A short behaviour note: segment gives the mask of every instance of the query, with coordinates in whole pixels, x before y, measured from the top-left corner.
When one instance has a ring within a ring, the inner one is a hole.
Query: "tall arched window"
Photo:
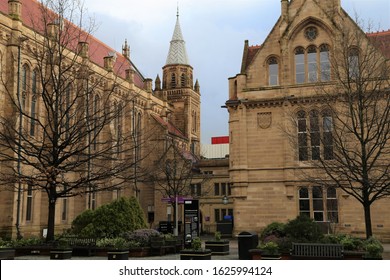
[[[304,111],[299,111],[297,115],[298,119],[297,118],[298,124],[298,137],[299,161],[303,161],[308,160],[308,152],[307,133],[307,129],[306,112]]]
[[[122,104],[119,103],[117,107],[116,118],[116,143],[117,147],[116,150],[118,154],[121,152],[122,135],[123,131],[122,132],[123,126],[123,108]]]
[[[171,75],[171,88],[176,88],[176,75],[177,74],[173,73]]]
[[[356,47],[349,49],[348,58],[348,68],[349,76],[351,79],[355,79],[358,78],[359,74],[359,51]]]
[[[272,86],[278,85],[279,83],[278,75],[279,73],[278,61],[277,60],[275,57],[272,57],[268,59],[268,69],[269,85]]]
[[[320,46],[320,65],[321,77],[321,81],[325,82],[330,80],[330,75],[331,71],[329,54],[329,46],[325,44],[324,44]]]
[[[29,68],[26,64],[22,66],[21,81],[22,99],[22,109],[25,110],[26,108],[26,102],[28,86]]]
[[[100,99],[99,95],[96,94],[94,97],[93,104],[93,117],[92,115],[93,123],[93,149],[95,150],[97,149],[98,141],[99,128],[100,118],[99,119],[100,113]]]
[[[181,76],[181,87],[186,87],[186,75],[183,73]]]
[[[311,156],[312,160],[319,160],[320,158],[320,145],[321,139],[320,134],[319,115],[318,111],[314,110],[313,109],[310,113],[310,136],[311,152]]]
[[[325,160],[329,160],[333,159],[333,137],[332,133],[333,129],[333,121],[331,113],[329,111],[325,111],[322,113],[323,125],[323,136],[324,154],[324,158]]]
[[[308,74],[307,78],[308,82],[317,82],[318,78],[317,71],[317,48],[314,46],[310,46],[308,47],[307,56],[308,70]]]
[[[295,51],[295,69],[296,79],[296,83],[300,84],[305,82],[305,52],[303,48],[302,47],[298,47]]]
[[[38,79],[36,70],[35,69],[32,73],[31,88],[31,99],[30,118],[30,136],[34,136],[35,134],[35,129],[36,115],[36,111],[37,91],[37,79]]]

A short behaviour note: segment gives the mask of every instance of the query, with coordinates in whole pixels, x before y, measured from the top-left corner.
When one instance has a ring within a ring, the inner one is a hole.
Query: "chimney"
[[[83,58],[87,58],[89,53],[89,43],[85,42],[80,42],[82,41],[78,42],[78,47],[79,55]]]
[[[281,15],[283,20],[287,22],[288,22],[288,9],[289,1],[287,0],[281,0]]]
[[[21,20],[21,4],[19,0],[8,0],[8,12],[11,18],[15,20]]]

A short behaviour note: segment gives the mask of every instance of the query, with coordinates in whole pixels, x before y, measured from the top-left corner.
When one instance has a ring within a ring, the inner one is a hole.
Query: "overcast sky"
[[[280,0],[128,0],[85,0],[85,5],[89,14],[95,18],[98,28],[93,35],[103,42],[120,52],[125,39],[127,39],[131,49],[131,59],[145,77],[155,79],[158,73],[162,78],[162,68],[165,64],[176,20],[176,11],[179,4],[181,27],[191,65],[194,69],[194,78],[199,80],[201,91],[201,140],[203,144],[209,144],[211,136],[219,136],[228,135],[228,112],[220,107],[224,104],[228,97],[228,78],[236,75],[240,70],[244,41],[248,39],[250,45],[262,44],[280,15]],[[366,22],[371,21],[377,29],[390,30],[390,0],[341,0],[342,7],[355,19],[355,13]]]

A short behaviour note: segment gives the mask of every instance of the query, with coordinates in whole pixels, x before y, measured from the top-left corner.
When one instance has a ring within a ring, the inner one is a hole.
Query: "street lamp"
[[[227,205],[229,202],[229,200],[227,196],[225,195],[222,199],[222,203],[225,205]]]

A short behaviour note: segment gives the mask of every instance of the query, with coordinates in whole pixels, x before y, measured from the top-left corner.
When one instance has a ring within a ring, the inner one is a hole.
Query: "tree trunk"
[[[365,203],[363,204],[364,210],[365,223],[366,229],[366,238],[368,238],[372,236],[372,225],[371,220],[370,205],[369,203]]]
[[[55,231],[54,233],[55,225],[55,219],[56,203],[56,199],[50,198],[49,197],[48,216],[48,224],[47,235],[46,240],[47,242],[54,241],[54,237]]]

